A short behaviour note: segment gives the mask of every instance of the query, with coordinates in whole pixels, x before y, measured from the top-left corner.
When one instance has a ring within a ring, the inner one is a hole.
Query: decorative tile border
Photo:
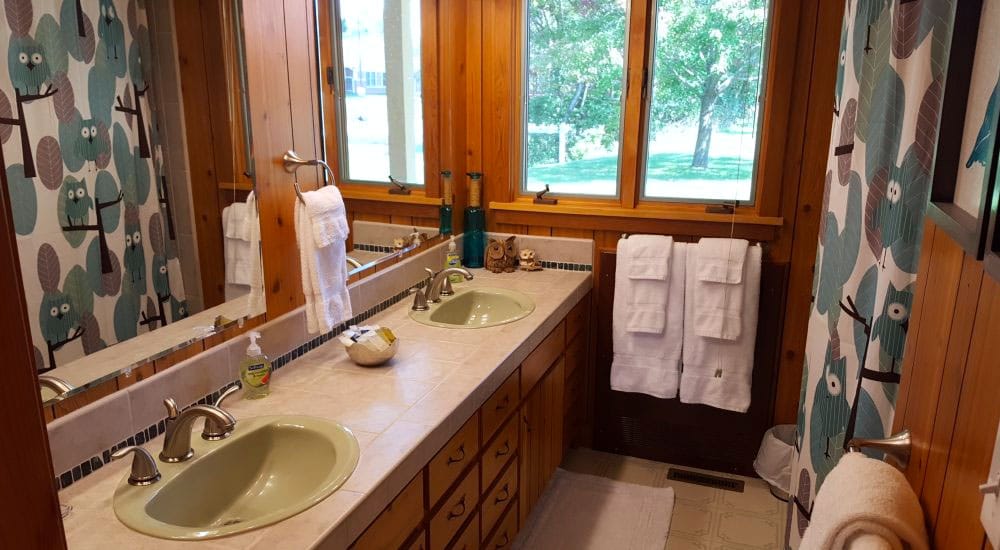
[[[272,359],[272,370],[277,371],[309,352],[331,340],[351,326],[360,324],[409,297],[414,289],[422,288],[424,281],[420,282],[382,301],[348,320],[341,323],[328,332],[314,337],[286,353]],[[55,477],[57,488],[62,490],[111,462],[110,454],[124,447],[135,445],[142,445],[164,434],[168,418],[164,417],[156,423],[138,432],[108,449]],[[592,265],[549,262],[542,261],[543,268],[573,271],[592,271]],[[208,395],[204,396],[189,406],[214,403],[224,391],[235,385],[242,386],[238,380],[234,380]]]
[[[353,248],[359,250],[373,252],[387,253],[391,253],[397,251],[396,247],[382,245],[362,243],[353,243]]]

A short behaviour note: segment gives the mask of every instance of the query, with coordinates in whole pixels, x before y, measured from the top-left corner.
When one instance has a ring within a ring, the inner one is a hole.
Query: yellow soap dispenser
[[[240,373],[245,399],[256,399],[265,397],[269,395],[269,386],[271,371],[271,364],[268,358],[263,353],[257,341],[262,336],[256,330],[249,333],[250,344],[247,350],[247,354],[241,364]]]

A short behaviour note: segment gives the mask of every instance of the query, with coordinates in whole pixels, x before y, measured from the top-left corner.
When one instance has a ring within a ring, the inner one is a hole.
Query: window
[[[707,201],[751,201],[759,132],[761,85],[768,13],[766,0],[657,0],[655,32],[643,196],[647,198]]]
[[[363,0],[337,0],[333,5],[335,17],[341,24],[334,31],[333,58],[339,78],[336,97],[339,166],[342,178],[346,181],[368,183],[388,183],[390,174],[395,179],[412,184],[424,185],[424,161],[420,42],[420,0],[388,0],[384,2],[371,2]]]
[[[525,163],[524,190],[533,192],[544,189],[547,184],[554,193],[607,196],[617,196],[626,42],[626,1],[529,0],[526,14],[528,27],[525,130],[523,142]]]
[[[688,202],[753,202],[761,118],[762,92],[771,0],[657,0],[651,14],[642,0],[587,1],[573,0],[526,0],[525,20],[526,38],[522,192],[536,192],[548,186],[553,193],[631,199]],[[629,71],[646,77],[629,79],[635,89],[631,93],[625,83]],[[626,171],[622,158],[636,159]],[[633,40],[625,40],[629,28]]]

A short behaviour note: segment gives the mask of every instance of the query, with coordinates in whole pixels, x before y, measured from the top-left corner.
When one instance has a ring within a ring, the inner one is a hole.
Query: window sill
[[[441,204],[441,198],[427,197],[422,190],[412,190],[411,195],[400,195],[390,194],[387,187],[375,187],[371,189],[359,189],[355,187],[340,186],[342,196],[346,200],[359,200],[398,203],[421,205],[430,205],[437,206]]]
[[[704,212],[704,206],[684,205],[665,206],[641,204],[636,208],[630,209],[610,204],[606,205],[588,204],[561,200],[558,205],[538,205],[527,199],[520,199],[513,202],[489,202],[493,221],[504,224],[573,227],[584,227],[597,230],[657,233],[694,236],[735,236],[757,241],[770,241],[776,239],[784,223],[783,217],[759,216],[753,208],[739,208],[735,215]]]

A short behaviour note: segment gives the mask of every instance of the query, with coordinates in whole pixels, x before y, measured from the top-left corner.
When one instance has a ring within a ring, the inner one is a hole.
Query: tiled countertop
[[[418,324],[408,317],[410,301],[405,300],[367,322],[391,327],[400,339],[399,353],[388,365],[371,369],[355,366],[335,339],[279,370],[273,377],[270,396],[262,400],[230,400],[225,407],[239,419],[272,414],[302,414],[338,421],[354,431],[363,450],[356,470],[344,486],[319,504],[278,524],[230,537],[197,542],[166,541],[134,532],[116,519],[112,504],[114,490],[128,471],[129,460],[113,462],[60,492],[61,503],[74,507],[64,523],[70,550],[97,548],[162,549],[194,547],[209,549],[346,548],[494,391],[592,286],[591,273],[549,270],[498,275],[475,269],[475,280],[456,286],[456,290],[471,287],[505,287],[527,293],[536,301],[536,311],[516,323],[483,329],[441,329]],[[159,437],[146,445],[158,452],[163,440]]]

